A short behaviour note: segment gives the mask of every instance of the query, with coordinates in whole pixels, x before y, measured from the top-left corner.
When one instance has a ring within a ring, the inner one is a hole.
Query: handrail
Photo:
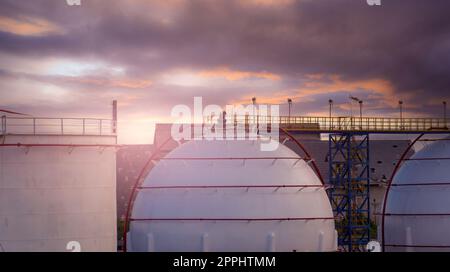
[[[422,117],[416,118],[380,117],[349,117],[297,116],[252,116],[248,115],[242,116],[234,116],[226,118],[228,124],[270,124],[277,123],[283,128],[287,130],[306,131],[361,131],[384,132],[416,132],[418,133],[426,131],[449,131],[450,125],[450,118],[426,118]],[[1,116],[1,123],[0,134],[15,134],[38,135],[50,134],[63,135],[116,135],[115,126],[115,121],[111,119],[89,118],[67,118],[45,117],[17,117]]]
[[[115,125],[115,121],[111,119],[89,118],[66,118],[44,117],[14,117],[2,116],[1,127],[0,131],[2,135],[9,134],[32,135],[97,135],[116,136]]]
[[[282,127],[289,130],[304,131],[372,131],[403,132],[442,131],[449,131],[450,125],[450,118],[424,118],[426,117],[412,118],[384,117],[350,117],[346,116],[336,117],[310,116],[263,116],[241,115],[227,117],[226,123],[241,124],[270,124],[277,123]]]

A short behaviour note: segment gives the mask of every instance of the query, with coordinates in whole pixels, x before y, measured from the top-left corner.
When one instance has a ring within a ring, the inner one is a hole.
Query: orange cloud
[[[230,81],[235,81],[250,78],[257,78],[266,79],[274,81],[277,81],[281,79],[281,76],[271,73],[265,71],[259,72],[252,72],[246,71],[232,70],[226,67],[221,67],[216,69],[201,71],[199,74],[200,76],[208,78],[224,78]]]
[[[282,6],[291,4],[295,2],[295,0],[245,0],[240,2],[243,4],[250,4],[264,6]]]
[[[38,36],[47,34],[52,33],[58,33],[63,31],[59,27],[52,23],[46,20],[38,18],[21,18],[19,19],[1,16],[0,19],[0,30],[6,32],[12,33],[17,35],[30,36]]]
[[[260,96],[256,95],[258,103],[267,104],[286,104],[289,97],[295,101],[310,102],[314,102],[314,95],[329,93],[331,98],[333,93],[347,91],[350,93],[359,90],[368,91],[368,98],[382,99],[380,105],[375,105],[371,107],[373,109],[389,107],[396,108],[398,104],[399,97],[397,97],[392,83],[387,80],[383,79],[353,80],[345,80],[337,75],[331,75],[316,74],[312,75],[306,75],[307,82],[297,89],[285,90],[274,92],[269,96]],[[249,104],[251,100],[252,95],[247,95],[231,103],[236,104]],[[406,94],[401,99],[406,100],[409,98]]]
[[[390,81],[383,79],[353,80],[343,80],[339,75],[311,75],[307,76],[310,80],[302,87],[298,89],[297,98],[303,98],[311,95],[323,93],[333,93],[345,91],[351,92],[357,90],[363,90],[371,92],[373,94],[369,94],[369,98],[381,98],[383,107],[390,107],[394,108],[398,106],[398,99],[407,100],[412,98],[412,94],[404,92],[400,98],[396,93],[394,87]],[[329,79],[325,81],[318,81],[325,78]]]
[[[305,96],[309,95],[322,93],[327,92],[340,92],[344,90],[352,91],[358,89],[368,90],[389,95],[394,95],[394,89],[392,85],[389,81],[383,79],[379,79],[359,80],[349,81],[343,80],[340,76],[336,75],[332,75],[328,76],[329,80],[325,81],[318,81],[326,77],[323,75],[311,75],[307,77],[312,80],[305,83],[304,86],[299,89],[299,96]]]
[[[260,104],[269,104],[267,105],[275,104],[273,105],[287,103],[287,99],[293,97],[291,92],[287,91],[279,91],[277,92],[273,92],[271,96],[263,96],[251,95],[247,95],[236,100],[231,101],[230,104],[238,105],[239,104],[250,104],[251,102],[252,97],[257,97],[257,103]],[[305,101],[305,99],[302,100]]]
[[[152,85],[152,81],[148,80],[112,80],[110,83],[111,86],[116,87],[121,87],[135,89],[140,89],[144,88],[149,87]]]
[[[100,86],[113,87],[123,88],[136,89],[140,89],[152,86],[152,81],[148,80],[126,79],[108,79],[104,78],[86,77],[65,77],[64,79],[69,82],[82,83]]]

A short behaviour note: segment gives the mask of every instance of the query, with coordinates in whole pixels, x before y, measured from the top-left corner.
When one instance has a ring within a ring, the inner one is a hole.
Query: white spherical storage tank
[[[450,251],[450,158],[450,138],[439,140],[423,148],[409,159],[405,160],[393,180],[385,200],[384,224],[383,233],[385,251]]]
[[[55,135],[40,136],[22,135],[5,135],[0,150],[0,251],[70,251],[74,250],[89,251],[116,251],[117,238],[116,233],[116,171],[115,136],[77,136]],[[113,147],[101,147],[109,144]]]
[[[144,181],[136,197],[130,220],[130,230],[127,236],[127,251],[321,251],[336,251],[337,241],[332,210],[324,186],[307,162],[281,143],[276,151],[260,151],[261,140],[228,140],[218,141],[194,140],[181,145],[170,153],[155,166]]]

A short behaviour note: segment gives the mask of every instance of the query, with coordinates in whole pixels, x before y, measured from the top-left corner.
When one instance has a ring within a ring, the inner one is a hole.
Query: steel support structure
[[[369,144],[369,134],[362,132],[344,132],[346,133],[329,134],[329,179],[331,187],[328,191],[328,195],[332,204],[334,215],[336,219],[336,228],[339,234],[338,243],[340,250],[349,251],[363,251],[370,240],[370,187]]]

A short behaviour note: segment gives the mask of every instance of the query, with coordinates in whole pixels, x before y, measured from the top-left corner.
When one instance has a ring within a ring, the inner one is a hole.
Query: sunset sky
[[[145,143],[153,122],[169,122],[171,108],[178,104],[192,105],[194,96],[202,96],[205,104],[220,105],[246,103],[255,95],[258,102],[281,104],[281,115],[287,112],[286,99],[293,98],[293,113],[301,115],[327,115],[329,98],[335,100],[335,115],[349,115],[350,105],[349,94],[364,100],[365,115],[397,116],[397,100],[404,100],[406,116],[441,116],[443,100],[450,100],[450,0],[382,0],[382,6],[370,6],[363,0],[193,0],[128,1],[118,0],[81,0],[81,6],[68,6],[65,0],[0,0],[0,108],[40,116],[73,117],[110,117],[111,101],[117,98],[119,105],[119,139],[124,143]]]

